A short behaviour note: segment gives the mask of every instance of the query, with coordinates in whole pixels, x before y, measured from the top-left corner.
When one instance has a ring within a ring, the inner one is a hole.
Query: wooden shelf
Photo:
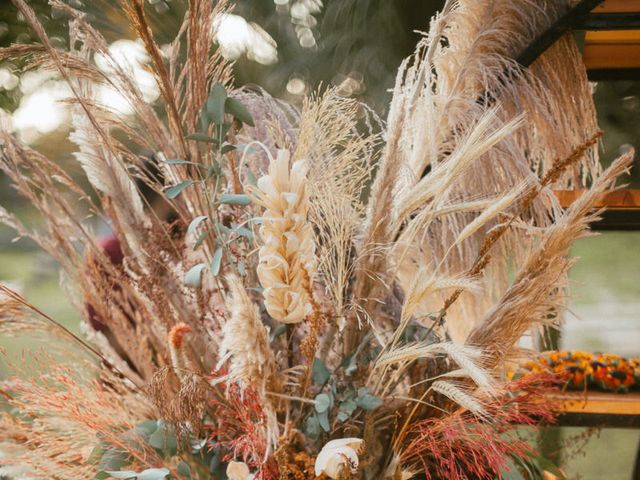
[[[606,0],[600,5],[596,7],[593,11],[595,13],[631,13],[640,12],[640,0]]]
[[[598,392],[565,392],[549,395],[550,400],[554,401],[558,401],[562,403],[562,411],[566,413],[591,414],[640,415],[640,393],[620,393]]]
[[[558,419],[560,426],[597,426],[617,428],[640,428],[640,393],[619,394],[604,392],[563,392],[556,394],[551,394],[547,397],[549,401],[560,403],[562,413]]]
[[[602,194],[595,205],[596,208],[600,208],[632,210],[640,210],[640,190],[628,189],[622,189]],[[557,190],[555,193],[562,207],[567,208],[584,193],[585,190]]]
[[[596,209],[604,208],[606,209],[601,215],[601,220],[590,224],[593,231],[640,231],[640,190],[624,189],[602,194],[595,205]],[[570,191],[564,190],[554,192],[555,193],[562,207],[567,208],[585,191],[581,190]]]
[[[633,69],[640,68],[640,30],[603,30],[599,31],[586,31],[585,38],[583,57],[587,69]]]

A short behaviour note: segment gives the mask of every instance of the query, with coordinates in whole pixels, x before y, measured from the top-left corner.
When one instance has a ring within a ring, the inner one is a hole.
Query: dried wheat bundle
[[[501,373],[522,336],[544,325],[558,325],[566,302],[570,244],[588,233],[594,201],[628,168],[633,155],[625,155],[603,173],[597,158],[598,131],[590,89],[578,51],[568,35],[527,69],[517,63],[518,55],[573,3],[523,0],[449,1],[399,71],[387,122],[380,122],[367,107],[328,89],[306,99],[300,111],[257,90],[231,88],[230,66],[213,48],[215,18],[228,10],[224,2],[193,0],[173,43],[161,50],[153,35],[143,0],[121,0],[122,12],[144,45],[161,99],[148,104],[127,67],[113,55],[105,38],[79,10],[57,0],[50,3],[69,18],[71,49],[55,48],[26,0],[13,0],[41,42],[0,49],[0,58],[22,58],[26,68],[51,69],[69,84],[73,109],[71,140],[89,188],[82,187],[64,169],[2,130],[0,167],[16,188],[42,215],[44,230],[30,230],[13,213],[0,208],[0,219],[23,237],[31,237],[61,264],[69,297],[83,316],[83,339],[74,335],[9,288],[1,287],[0,330],[14,334],[26,330],[61,336],[72,365],[55,358],[40,361],[41,378],[18,372],[0,390],[12,410],[1,415],[0,463],[25,478],[254,479],[493,479],[509,464],[530,468],[534,452],[514,435],[518,426],[553,420],[550,406],[538,400],[555,382],[545,374],[506,384]],[[119,90],[133,109],[130,118],[119,117],[94,95],[103,85]],[[556,203],[552,187],[581,187],[588,191],[566,212]],[[111,226],[113,237],[98,240],[94,226],[101,221]],[[110,67],[107,74],[96,66],[96,58]]]

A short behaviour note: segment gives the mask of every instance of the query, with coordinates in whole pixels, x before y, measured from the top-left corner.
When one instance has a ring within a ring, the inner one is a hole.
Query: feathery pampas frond
[[[221,329],[222,339],[219,352],[219,359],[215,370],[220,370],[226,365],[227,374],[217,381],[223,380],[229,383],[238,383],[242,389],[251,386],[264,396],[267,389],[274,391],[278,390],[276,362],[269,344],[269,336],[267,328],[262,324],[257,306],[250,299],[240,279],[235,276],[228,276],[227,281],[229,292],[227,305],[230,316]]]

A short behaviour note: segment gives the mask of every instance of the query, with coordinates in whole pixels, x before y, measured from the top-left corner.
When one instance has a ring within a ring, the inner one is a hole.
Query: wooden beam
[[[631,69],[640,68],[640,30],[619,30],[614,31],[609,30],[605,31],[586,31],[583,58],[587,69]]]
[[[591,68],[587,70],[588,79],[595,82],[604,81],[640,81],[640,68],[630,68],[600,69]]]
[[[601,219],[589,225],[593,231],[640,231],[640,190],[623,189],[602,194],[598,199],[594,207],[596,209],[605,208],[605,211],[600,215]],[[563,190],[554,192],[562,207],[567,208],[578,198],[584,193],[584,190]]]
[[[640,12],[640,0],[606,0],[604,3],[598,6],[594,9],[594,13],[621,13]]]
[[[596,203],[595,208],[604,208],[620,210],[640,210],[640,190],[624,189],[605,193],[600,196]],[[585,192],[585,190],[559,190],[554,192],[560,203],[563,208],[567,208]]]
[[[627,13],[592,13],[586,17],[583,21],[576,25],[576,29],[581,30],[595,31],[596,30],[630,30],[640,28],[640,12],[631,12]]]
[[[589,12],[603,2],[603,0],[582,0],[564,14],[545,31],[523,50],[516,60],[521,65],[525,67],[529,66],[561,37],[567,32],[581,22],[588,16]]]
[[[627,415],[640,415],[640,393],[634,393],[585,392],[563,392],[556,394],[550,394],[546,397],[553,402],[558,402],[563,413],[586,414],[604,414]]]

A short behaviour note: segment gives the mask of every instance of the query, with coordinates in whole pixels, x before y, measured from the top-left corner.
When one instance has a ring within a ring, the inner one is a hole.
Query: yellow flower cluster
[[[625,358],[618,355],[575,351],[557,351],[544,353],[534,360],[526,362],[520,369],[509,374],[509,378],[516,378],[528,373],[547,372],[558,374],[566,379],[568,388],[581,390],[588,389],[622,392],[640,389],[640,358]]]

